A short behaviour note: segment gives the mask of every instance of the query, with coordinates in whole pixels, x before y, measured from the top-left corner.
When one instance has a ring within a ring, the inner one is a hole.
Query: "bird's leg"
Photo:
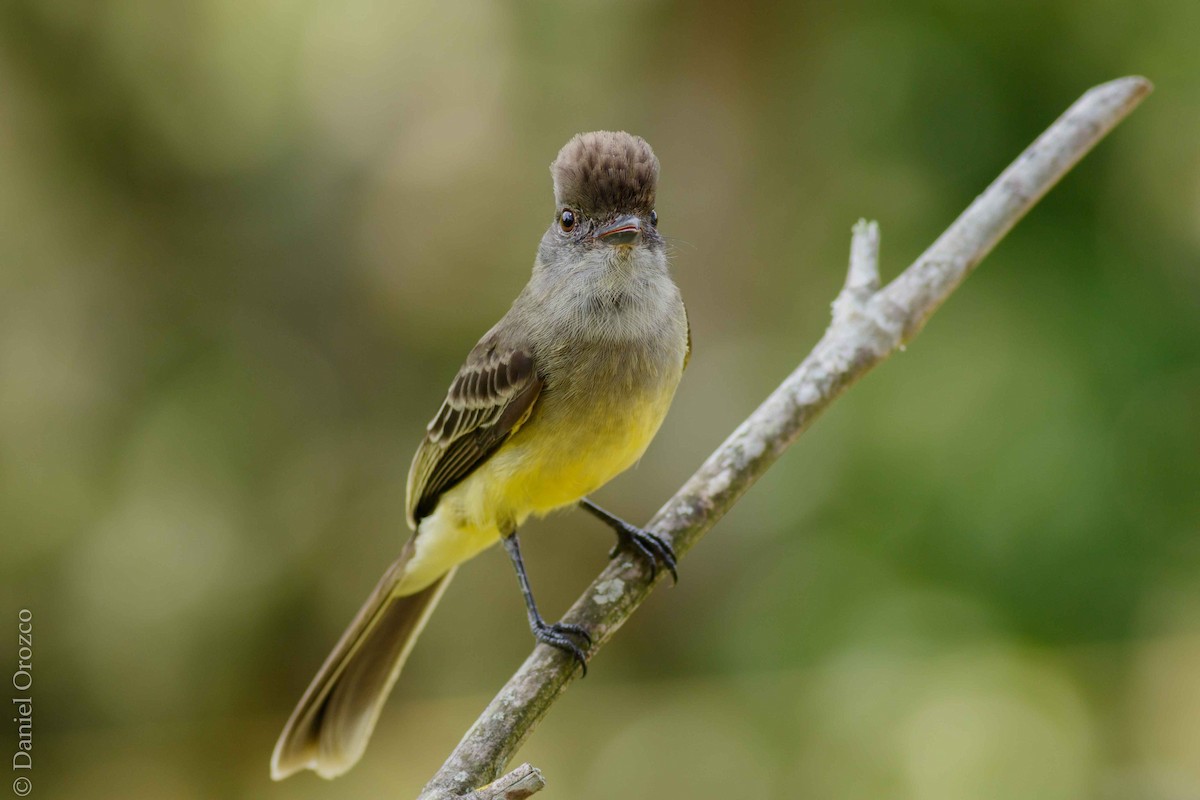
[[[590,635],[581,626],[565,623],[548,623],[541,617],[534,600],[520,550],[519,542],[515,532],[502,537],[503,544],[514,566],[527,609],[530,628],[537,641],[567,652],[580,664],[585,678],[587,673],[586,652],[570,637],[575,636],[585,641],[589,647],[592,642]]]
[[[678,582],[677,565],[677,557],[670,543],[658,535],[632,525],[599,507],[588,498],[583,498],[580,502],[581,507],[611,527],[617,533],[618,543],[610,552],[610,558],[615,557],[620,545],[626,545],[646,559],[650,566],[652,580],[655,575],[659,561],[670,571],[674,583]]]

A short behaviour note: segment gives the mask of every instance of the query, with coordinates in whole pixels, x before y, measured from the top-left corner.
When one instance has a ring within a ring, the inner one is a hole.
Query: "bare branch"
[[[842,310],[845,305],[860,306],[879,290],[880,284],[879,254],[880,246],[880,233],[878,223],[860,219],[853,228],[848,272],[844,287],[833,305],[833,317],[835,325],[844,313],[848,313],[850,309]]]
[[[526,763],[490,784],[466,795],[462,800],[524,800],[544,787],[545,783],[539,770]]]
[[[649,523],[647,528],[671,541],[681,557],[700,539],[808,426],[844,390],[919,332],[931,315],[1018,220],[1153,89],[1142,77],[1127,77],[1092,88],[1075,103],[982,193],[917,261],[881,291],[878,285],[879,226],[861,221],[855,226],[846,285],[833,306],[833,321],[809,356],[724,442]],[[569,656],[540,644],[484,711],[418,799],[505,798],[501,784],[532,793],[543,786],[538,772],[526,764],[483,790],[471,789],[496,778],[577,671]],[[586,628],[595,640],[593,653],[608,640],[648,595],[654,584],[642,562],[620,558],[611,562],[563,618]]]

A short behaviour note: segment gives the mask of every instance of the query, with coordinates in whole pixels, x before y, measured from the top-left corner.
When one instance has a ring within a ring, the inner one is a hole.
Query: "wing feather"
[[[543,385],[531,351],[527,346],[502,346],[494,330],[476,346],[452,382],[445,401],[427,428],[427,432],[414,458],[409,475],[406,500],[409,525],[415,528],[419,520],[433,511],[441,495],[466,477],[481,464],[522,425],[531,412]]]

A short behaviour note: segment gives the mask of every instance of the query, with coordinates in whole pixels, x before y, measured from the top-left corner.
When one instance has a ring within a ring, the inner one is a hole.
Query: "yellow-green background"
[[[521,287],[552,208],[547,163],[573,132],[612,127],[645,135],[663,161],[659,214],[694,327],[695,353],[670,417],[640,466],[597,497],[629,519],[643,521],[811,347],[825,326],[858,216],[881,221],[886,274],[906,266],[1019,151],[1088,86],[1129,72],[1151,76],[1158,91],[1019,226],[912,345],[841,399],[683,563],[680,586],[658,592],[562,700],[519,756],[545,769],[548,798],[825,798],[1174,800],[1200,796],[1200,10],[1195,0],[847,3],[607,2],[11,0],[0,14],[0,675],[15,667],[17,609],[30,608],[35,623],[35,798],[411,798],[532,645],[512,571],[498,548],[463,567],[419,644],[362,764],[335,784],[304,775],[275,786],[266,777],[271,744],[304,686],[405,535],[403,484],[411,452],[461,358]],[[567,513],[526,530],[531,579],[546,613],[557,616],[601,567],[611,536],[593,520]]]

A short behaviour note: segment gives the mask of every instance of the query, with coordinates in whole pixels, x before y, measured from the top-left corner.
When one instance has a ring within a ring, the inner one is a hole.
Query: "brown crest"
[[[586,213],[598,214],[608,212],[649,212],[654,206],[659,163],[650,146],[640,137],[623,132],[600,131],[575,135],[561,150],[551,166],[557,205],[571,207]]]

